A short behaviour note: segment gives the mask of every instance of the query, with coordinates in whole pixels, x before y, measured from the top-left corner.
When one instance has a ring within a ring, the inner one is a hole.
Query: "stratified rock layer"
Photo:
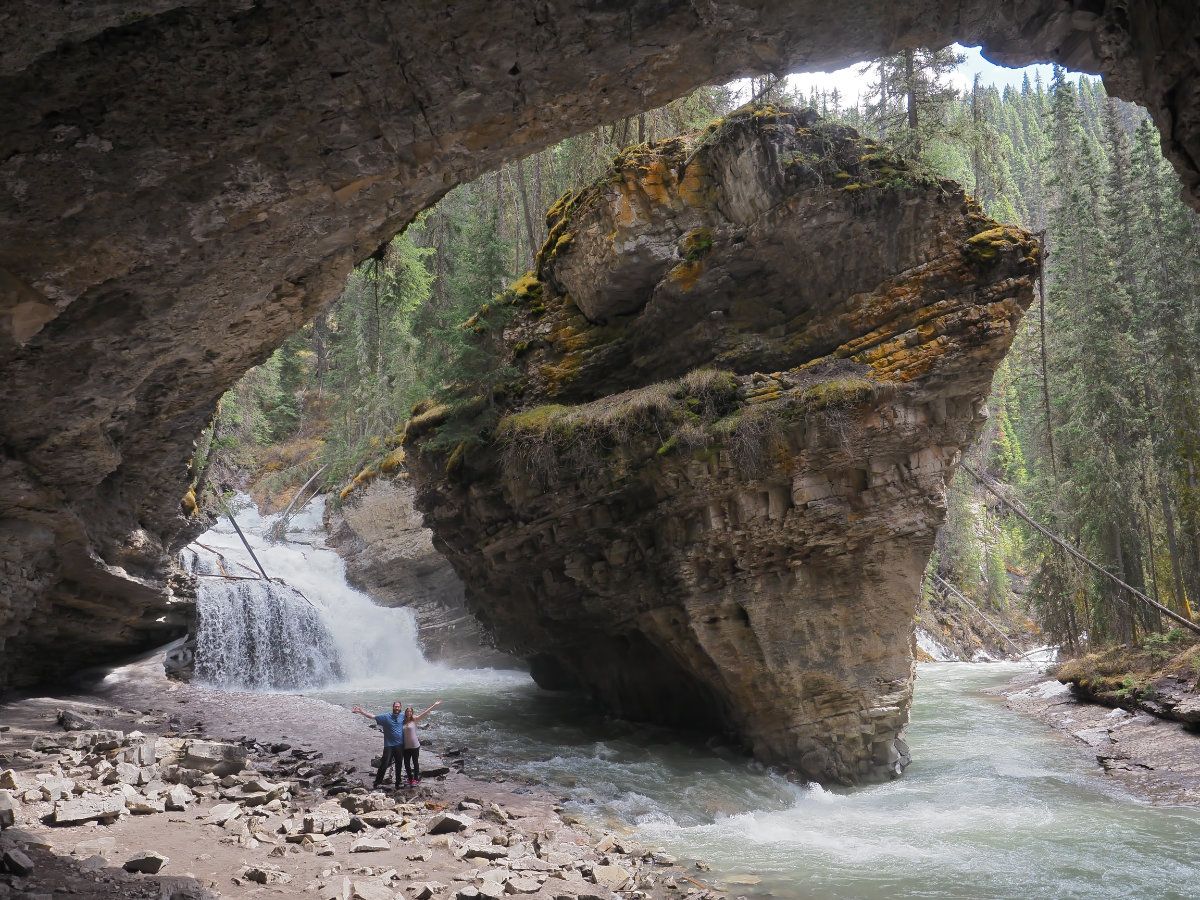
[[[825,782],[851,783],[898,773],[909,760],[902,736],[912,694],[913,616],[921,576],[944,513],[944,489],[962,449],[977,435],[990,380],[1032,295],[1038,250],[1028,234],[986,220],[955,184],[924,177],[850,129],[819,121],[815,114],[751,108],[694,137],[632,148],[619,157],[610,175],[552,208],[538,270],[469,324],[522,374],[497,388],[491,403],[469,397],[420,411],[404,437],[427,523],[468,587],[470,604],[504,649],[525,655],[543,686],[584,686],[624,715],[737,733],[759,757]],[[449,438],[474,427],[476,439]]]
[[[941,45],[958,38],[1009,64],[1056,60],[1076,69],[1103,72],[1109,93],[1146,103],[1194,200],[1200,175],[1200,6],[1189,0],[850,0],[833,6],[823,0],[644,0],[517,2],[510,0],[386,3],[375,0],[131,0],[122,3],[14,1],[0,8],[0,407],[0,685],[31,682],[145,647],[182,632],[186,617],[174,615],[170,557],[191,527],[178,502],[186,494],[191,444],[225,390],[338,294],[349,270],[456,183],[561,138],[666,102],[696,86],[755,73],[831,69],[905,47]]]

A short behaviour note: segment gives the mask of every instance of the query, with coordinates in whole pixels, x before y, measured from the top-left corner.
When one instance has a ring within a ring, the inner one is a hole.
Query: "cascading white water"
[[[915,638],[918,647],[934,661],[952,661],[958,659],[957,655],[949,649],[924,629],[918,626],[915,631]]]
[[[196,676],[198,680],[215,685],[255,688],[297,688],[327,685],[340,679],[339,656],[321,615],[297,592],[288,586],[258,581],[222,581],[206,578],[199,584],[196,644]]]
[[[324,497],[317,498],[289,521],[286,540],[273,543],[266,537],[277,516],[262,517],[248,496],[238,495],[233,506],[238,523],[272,582],[263,581],[231,524],[224,518],[184,550],[183,561],[197,577],[196,679],[228,688],[287,689],[345,684],[391,686],[410,682],[430,669],[419,648],[415,623],[409,610],[377,607],[367,596],[347,585],[343,559],[323,544]]]

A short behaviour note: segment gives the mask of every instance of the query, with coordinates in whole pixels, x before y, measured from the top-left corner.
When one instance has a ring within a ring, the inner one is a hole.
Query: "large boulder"
[[[482,398],[466,392],[414,415],[403,438],[425,518],[466,584],[472,611],[492,629],[499,647],[529,658],[534,679],[548,688],[582,687],[622,715],[732,733],[761,758],[822,781],[847,783],[898,774],[910,759],[902,735],[912,694],[914,606],[955,465],[982,425],[991,379],[1032,296],[1039,249],[1028,233],[989,221],[957,185],[929,177],[849,128],[822,121],[814,113],[751,107],[691,137],[629,148],[600,180],[554,205],[536,270],[468,324],[516,375]]]
[[[123,863],[123,869],[128,872],[134,873],[157,874],[168,862],[170,858],[155,851],[142,850],[135,853]]]

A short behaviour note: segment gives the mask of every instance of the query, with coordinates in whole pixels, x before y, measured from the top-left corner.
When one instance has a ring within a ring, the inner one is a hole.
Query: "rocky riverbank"
[[[445,762],[426,757],[423,784],[394,792],[371,791],[371,754],[378,751],[378,736],[364,720],[323,701],[293,695],[225,693],[164,680],[159,656],[115,672],[90,693],[20,699],[0,708],[0,824],[0,897],[52,896],[189,898],[240,897],[263,893],[357,900],[408,898],[416,900],[496,900],[507,895],[576,900],[673,897],[712,900],[721,894],[696,878],[696,863],[680,864],[659,848],[641,846],[624,834],[597,833],[562,813],[551,796],[523,787],[477,781],[459,772],[463,751],[445,751]]]
[[[1144,711],[1131,711],[1088,702],[1071,687],[1044,673],[1031,673],[1020,676],[994,692],[1003,696],[1010,708],[1033,717],[1061,732],[1069,739],[1073,750],[1096,763],[1098,771],[1138,797],[1153,803],[1167,805],[1200,805],[1200,734],[1180,723],[1155,717]]]

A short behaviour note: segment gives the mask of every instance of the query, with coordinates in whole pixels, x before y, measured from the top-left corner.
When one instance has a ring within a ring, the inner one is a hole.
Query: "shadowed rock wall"
[[[846,783],[898,774],[910,758],[901,736],[911,702],[914,612],[921,578],[944,514],[944,490],[962,451],[977,436],[992,376],[1031,297],[1039,252],[1028,233],[987,220],[955,184],[926,177],[852,129],[823,122],[813,113],[748,108],[699,135],[628,149],[607,176],[552,208],[537,270],[467,323],[520,374],[485,398],[470,394],[418,411],[403,439],[426,521],[467,585],[470,605],[502,647],[530,658],[534,677],[546,687],[583,686],[620,714],[738,734],[758,757],[821,781]]]
[[[191,526],[180,510],[191,443],[222,392],[339,292],[347,272],[457,182],[572,133],[662,103],[699,84],[757,72],[830,68],[888,50],[961,38],[1011,63],[1050,59],[1105,74],[1110,91],[1147,104],[1164,134],[1165,148],[1194,194],[1200,153],[1197,54],[1200,14],[1192,0],[853,0],[833,6],[823,0],[622,0],[599,4],[577,0],[378,3],[374,0],[151,0],[115,2],[15,0],[0,11],[0,520],[0,683],[29,682],[162,640],[183,627],[173,614],[169,551]]]

